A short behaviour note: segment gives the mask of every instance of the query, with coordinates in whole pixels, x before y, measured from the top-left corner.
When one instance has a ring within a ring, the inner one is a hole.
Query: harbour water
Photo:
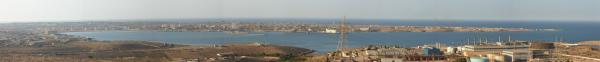
[[[559,29],[563,31],[547,32],[353,32],[348,34],[348,47],[358,47],[370,45],[396,45],[406,47],[408,47],[429,44],[439,43],[451,45],[458,45],[470,43],[468,40],[473,41],[481,39],[483,40],[496,41],[500,38],[500,40],[507,40],[509,36],[514,40],[530,40],[551,41],[555,41],[561,38],[568,42],[573,42],[591,40],[600,40],[600,31],[600,25],[596,25],[593,23],[535,23],[517,23],[507,22],[501,23],[481,22],[477,23],[473,22],[469,23],[451,22],[425,22],[421,23],[412,23],[418,25],[431,25],[454,26],[475,26],[480,25],[483,27],[506,27],[510,28],[514,27],[535,28],[548,28]],[[185,44],[216,44],[239,43],[250,43],[254,42],[272,44],[293,46],[307,48],[316,50],[320,52],[323,52],[335,50],[339,36],[335,34],[330,34],[314,32],[253,32],[246,34],[230,34],[223,32],[152,32],[138,31],[136,32],[74,32],[62,33],[65,34],[83,36],[94,38],[98,40],[138,40],[161,41],[170,43]],[[397,25],[403,25],[399,21]]]

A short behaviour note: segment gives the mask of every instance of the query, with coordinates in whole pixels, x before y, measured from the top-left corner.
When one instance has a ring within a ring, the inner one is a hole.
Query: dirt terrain
[[[576,44],[587,45],[596,46],[600,46],[600,41],[581,41],[583,42],[579,42]]]
[[[281,60],[280,58],[299,56],[310,53],[313,51],[308,49],[284,46],[270,45],[243,44],[212,46],[200,46],[184,45],[168,44],[157,42],[133,41],[74,41],[76,42],[53,43],[44,43],[36,46],[24,47],[4,47],[0,48],[0,62],[42,62],[40,61],[49,62],[160,62],[181,61],[191,59],[200,61],[221,62],[227,62],[227,59],[218,59],[224,57],[216,55],[222,53],[235,55],[234,58],[244,57],[241,59],[235,59],[238,61],[244,60],[245,61],[249,60],[260,61],[277,61]]]

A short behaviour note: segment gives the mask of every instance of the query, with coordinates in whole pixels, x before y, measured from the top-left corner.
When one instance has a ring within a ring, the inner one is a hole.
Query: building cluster
[[[442,49],[437,48],[437,46],[423,46],[412,48],[405,48],[394,46],[368,46],[368,47],[357,49],[350,49],[344,50],[328,53],[328,56],[327,61],[332,62],[421,62],[425,61],[430,62],[445,62],[448,58]]]
[[[85,40],[91,40],[90,38],[80,37],[69,35],[59,34],[59,32],[57,31],[49,31],[52,29],[48,29],[38,28],[40,27],[34,28],[32,27],[28,29],[20,29],[12,27],[0,27],[0,47],[42,47],[50,45],[53,45],[61,43],[67,43],[68,41]],[[30,25],[24,25],[22,26],[18,26],[21,27],[27,27]],[[6,26],[14,26],[12,25],[3,25]]]
[[[42,37],[38,35],[33,34],[33,33],[22,32],[8,31],[0,31],[0,47],[14,47],[28,44],[25,42],[29,42],[42,40]]]
[[[410,48],[406,48],[390,46],[370,46],[362,48],[341,50],[329,53],[328,52],[328,56],[327,61],[332,62],[600,62],[599,57],[595,57],[600,54],[592,54],[589,52],[600,52],[596,49],[592,48],[581,48],[584,47],[590,47],[585,45],[572,44],[559,42],[526,41],[519,41],[515,40],[513,41],[500,41],[493,43],[483,42],[464,45],[452,47],[438,44],[434,45],[427,45]],[[588,50],[587,53],[582,52],[581,50]]]

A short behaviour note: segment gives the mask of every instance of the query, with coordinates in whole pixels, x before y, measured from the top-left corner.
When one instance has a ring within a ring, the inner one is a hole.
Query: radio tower
[[[348,27],[346,25],[346,17],[345,15],[340,23],[339,29],[340,31],[340,36],[339,36],[340,38],[338,42],[337,50],[340,51],[344,50],[345,48],[345,44],[347,41],[347,33],[348,29],[347,31]]]

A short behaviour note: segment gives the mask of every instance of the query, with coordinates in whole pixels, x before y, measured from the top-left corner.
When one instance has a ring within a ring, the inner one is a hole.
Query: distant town
[[[9,23],[1,24],[2,27],[0,29],[5,30],[15,30],[38,31],[42,31],[44,30],[58,32],[80,32],[103,31],[160,31],[181,32],[185,31],[190,32],[218,32],[231,31],[254,32],[324,32],[328,30],[338,30],[337,26],[340,24],[311,24],[289,23],[265,23],[223,22],[192,23],[159,22],[50,22],[48,23]],[[479,27],[457,26],[409,26],[387,25],[361,25],[349,24],[349,32],[516,32],[539,31],[560,31],[557,29],[548,29],[526,28],[513,28],[491,27]]]

